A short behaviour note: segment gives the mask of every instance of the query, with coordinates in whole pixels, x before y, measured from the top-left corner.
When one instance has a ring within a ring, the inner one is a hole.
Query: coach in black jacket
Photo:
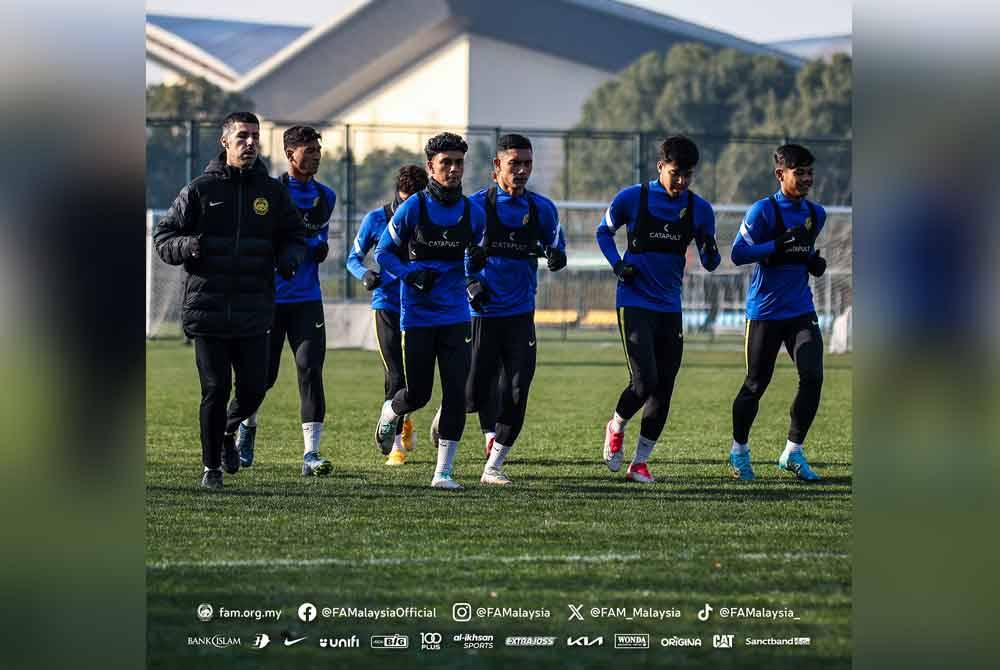
[[[269,176],[259,157],[259,120],[252,113],[240,112],[229,115],[223,122],[221,142],[225,151],[208,165],[204,173],[183,189],[164,218],[158,222],[154,235],[156,250],[165,263],[183,266],[187,272],[182,312],[184,334],[193,339],[202,392],[200,423],[204,472],[201,485],[211,488],[222,487],[222,464],[233,475],[240,469],[234,434],[240,421],[255,412],[262,401],[267,387],[267,334],[274,316],[274,270],[291,279],[306,249],[304,225],[285,188]],[[226,407],[235,370],[237,390],[227,412]]]

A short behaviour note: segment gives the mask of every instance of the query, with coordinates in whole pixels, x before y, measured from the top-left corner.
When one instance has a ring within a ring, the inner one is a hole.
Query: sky
[[[786,0],[626,0],[631,4],[732,34],[756,42],[768,42],[807,37],[852,33],[852,2],[848,0],[816,0],[808,3]],[[280,23],[312,26],[322,22],[355,0],[296,0],[294,13],[290,14],[282,2],[251,0],[214,0],[210,3],[200,0],[147,0],[147,12],[273,23]]]

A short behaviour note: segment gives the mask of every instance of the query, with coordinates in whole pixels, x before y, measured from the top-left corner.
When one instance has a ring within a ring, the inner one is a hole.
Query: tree
[[[197,144],[201,167],[218,153],[219,124],[226,115],[234,111],[251,111],[255,108],[252,100],[238,93],[227,92],[201,78],[193,78],[177,85],[158,84],[146,88],[146,111],[152,122],[147,124],[147,154],[146,191],[147,207],[164,208],[169,206],[179,191],[188,182],[187,163],[188,130],[185,123],[175,120],[186,119],[197,120],[196,129],[200,130]],[[157,118],[174,120],[159,122]]]

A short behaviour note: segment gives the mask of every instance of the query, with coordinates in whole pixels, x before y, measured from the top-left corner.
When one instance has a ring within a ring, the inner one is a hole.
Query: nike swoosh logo
[[[316,328],[322,328],[324,324],[324,322],[319,322],[315,324],[314,324]]]
[[[471,343],[472,342],[472,338],[470,336],[469,338],[465,338],[465,342],[467,343]]]
[[[288,647],[298,643],[306,639],[307,639],[307,637],[303,637],[295,640],[285,640],[284,642],[284,646]]]
[[[813,321],[815,322],[811,322],[811,325],[816,326],[818,326],[818,321]]]
[[[220,202],[211,202],[209,203],[209,207],[212,207],[223,204],[223,201],[218,201]]]
[[[534,347],[535,346],[535,342],[536,341],[532,340],[528,342],[528,346],[530,347]]]

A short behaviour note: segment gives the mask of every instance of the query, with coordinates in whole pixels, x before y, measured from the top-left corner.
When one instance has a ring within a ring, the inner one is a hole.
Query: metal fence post
[[[187,123],[186,174],[185,172],[186,183],[190,183],[198,173],[199,148],[200,142],[198,121],[191,119]]]
[[[643,179],[643,135],[640,131],[633,135],[633,166],[634,174],[633,183],[642,183]]]
[[[354,236],[353,231],[354,206],[355,194],[353,155],[351,145],[350,124],[345,124],[345,174],[344,179],[346,195],[345,205],[344,244],[345,261],[351,251],[352,241]],[[354,289],[352,276],[344,264],[344,300],[353,299]]]

